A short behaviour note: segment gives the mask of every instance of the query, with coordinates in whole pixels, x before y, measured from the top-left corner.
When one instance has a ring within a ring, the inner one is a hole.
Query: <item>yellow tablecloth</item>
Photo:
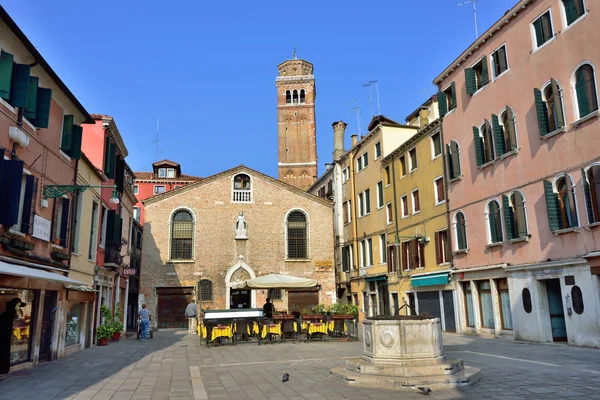
[[[204,339],[205,338],[207,337],[207,329],[205,325],[203,324],[198,324],[198,336],[199,336]]]
[[[28,324],[26,327],[22,328],[14,328],[13,331],[14,336],[20,341],[21,340],[23,336],[28,337],[29,337],[30,327]]]
[[[233,337],[233,333],[234,331],[232,326],[216,326],[212,328],[211,340],[213,341],[218,338],[221,337],[226,337],[231,338]]]
[[[252,327],[253,328],[250,328],[250,324],[247,324],[247,333],[250,337],[251,334],[259,334],[259,326],[257,322],[253,322]]]
[[[263,339],[266,338],[267,334],[273,334],[280,335],[282,334],[281,329],[281,325],[279,324],[270,324],[268,325],[263,325],[262,333],[261,336]]]
[[[308,328],[308,334],[320,333],[327,334],[328,332],[328,323],[311,323]]]

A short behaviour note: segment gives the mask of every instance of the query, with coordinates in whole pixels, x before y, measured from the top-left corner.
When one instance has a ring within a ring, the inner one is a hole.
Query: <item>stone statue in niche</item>
[[[245,220],[243,212],[240,212],[237,219],[235,231],[236,233],[235,239],[246,239],[247,237],[247,224]]]

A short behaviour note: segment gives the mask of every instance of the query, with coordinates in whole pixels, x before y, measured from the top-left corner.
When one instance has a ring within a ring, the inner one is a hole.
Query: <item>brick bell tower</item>
[[[295,50],[293,59],[285,61],[278,66],[279,75],[276,79],[278,105],[278,180],[306,191],[317,179],[318,174],[317,167],[316,134],[315,105],[316,91],[312,63],[296,58]]]

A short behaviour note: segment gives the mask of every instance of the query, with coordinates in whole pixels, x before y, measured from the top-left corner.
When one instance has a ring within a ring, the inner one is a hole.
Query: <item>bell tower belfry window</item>
[[[293,59],[285,61],[278,66],[279,75],[276,79],[278,98],[278,179],[303,190],[307,190],[316,180],[318,175],[317,164],[315,109],[316,90],[312,63],[297,58],[294,51]]]

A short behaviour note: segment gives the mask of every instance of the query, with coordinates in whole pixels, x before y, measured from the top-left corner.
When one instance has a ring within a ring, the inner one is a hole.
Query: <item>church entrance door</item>
[[[251,290],[230,290],[230,309],[247,308],[251,308]]]

